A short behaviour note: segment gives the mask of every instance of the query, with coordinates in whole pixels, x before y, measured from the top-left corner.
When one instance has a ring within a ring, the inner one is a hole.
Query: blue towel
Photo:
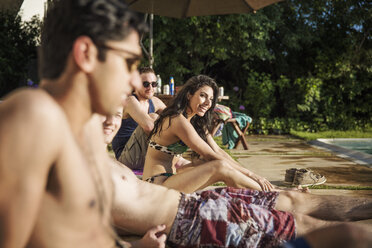
[[[238,135],[236,131],[234,129],[232,125],[224,125],[222,132],[222,141],[223,145],[228,145],[228,149],[233,149],[238,139]],[[252,118],[243,113],[237,112],[233,112],[233,116],[237,121],[240,128],[243,129],[247,124],[252,122]]]

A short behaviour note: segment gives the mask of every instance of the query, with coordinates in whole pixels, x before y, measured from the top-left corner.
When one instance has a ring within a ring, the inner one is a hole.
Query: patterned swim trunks
[[[273,209],[279,192],[265,192],[253,190],[241,189],[236,189],[227,187],[191,194],[182,194],[177,214],[173,225],[168,237],[168,245],[171,247],[232,247],[275,247],[287,240],[295,239],[295,218],[289,213]]]

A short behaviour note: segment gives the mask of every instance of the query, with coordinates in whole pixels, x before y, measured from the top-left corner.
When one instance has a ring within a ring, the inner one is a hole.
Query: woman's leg
[[[162,185],[171,188],[187,193],[195,192],[197,190],[202,189],[216,182],[221,181],[225,182],[227,186],[238,188],[248,188],[257,190],[261,189],[258,183],[243,174],[237,170],[233,168],[225,162],[220,160],[213,160],[215,161],[210,161],[192,168],[186,169],[175,175],[170,177],[163,182]]]

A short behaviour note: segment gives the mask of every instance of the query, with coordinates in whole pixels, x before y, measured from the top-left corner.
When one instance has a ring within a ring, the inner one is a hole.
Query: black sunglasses
[[[150,83],[153,88],[154,88],[158,86],[158,83],[155,81],[152,82],[144,81],[143,84],[144,87],[146,88],[150,86]]]
[[[137,70],[139,64],[142,57],[142,55],[139,55],[128,50],[121,48],[117,48],[105,45],[106,44],[97,44],[97,46],[104,49],[111,50],[115,52],[126,53],[132,56],[128,58],[124,57],[123,58],[125,61],[127,65],[128,70],[130,73],[136,70]],[[122,57],[122,56],[118,54],[118,55]]]

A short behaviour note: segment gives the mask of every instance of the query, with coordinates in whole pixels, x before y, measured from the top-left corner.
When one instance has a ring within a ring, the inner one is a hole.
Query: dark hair
[[[139,74],[151,73],[155,74],[155,71],[150,67],[142,67],[140,68],[139,69]]]
[[[122,0],[54,0],[48,10],[42,27],[39,72],[41,78],[53,79],[58,78],[65,68],[68,56],[73,46],[74,41],[80,36],[89,36],[95,44],[103,44],[109,40],[122,40],[128,36],[133,29],[139,33],[147,31],[147,26],[143,23],[143,19],[137,13],[130,11]],[[102,61],[105,59],[105,50],[99,48],[98,59]]]
[[[150,139],[153,135],[162,131],[162,125],[165,118],[169,117],[169,127],[171,124],[171,119],[176,116],[183,114],[187,118],[186,110],[189,105],[188,95],[194,95],[197,90],[205,86],[210,86],[213,91],[213,99],[211,107],[204,115],[203,117],[196,115],[191,119],[191,123],[201,138],[206,141],[206,134],[207,130],[211,123],[212,119],[212,114],[217,101],[218,93],[218,88],[216,82],[211,78],[207,76],[203,75],[199,75],[190,78],[182,87],[182,88],[179,92],[171,102],[169,106],[162,111],[159,115],[158,119],[154,122],[154,128],[149,136]]]

